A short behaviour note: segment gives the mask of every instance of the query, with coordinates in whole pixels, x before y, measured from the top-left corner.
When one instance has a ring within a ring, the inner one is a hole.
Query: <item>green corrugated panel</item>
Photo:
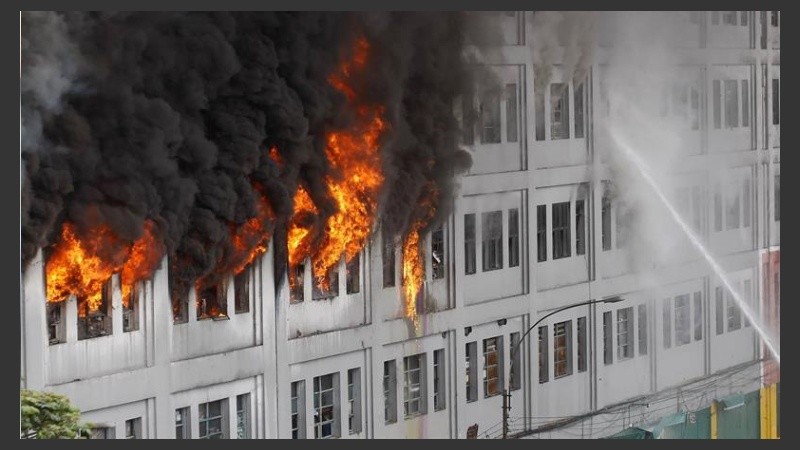
[[[718,414],[718,439],[760,439],[760,410],[759,391],[755,391],[742,396],[741,394],[730,396],[720,401],[720,408]]]
[[[665,427],[658,438],[663,439],[710,439],[710,408],[706,408],[698,411],[686,413],[686,418],[685,422]]]
[[[604,439],[653,439],[653,434],[646,430],[636,427],[629,427],[613,435],[607,437]]]

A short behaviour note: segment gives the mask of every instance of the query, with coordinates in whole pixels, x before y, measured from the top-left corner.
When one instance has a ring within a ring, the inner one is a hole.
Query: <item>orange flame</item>
[[[360,105],[356,107],[358,123],[352,130],[332,132],[327,137],[326,156],[331,168],[331,174],[325,176],[325,183],[337,209],[326,221],[323,235],[312,256],[314,276],[317,284],[324,290],[329,290],[328,272],[337,265],[343,254],[347,263],[363,248],[371,232],[377,209],[378,195],[384,180],[379,151],[379,140],[386,126],[382,118],[383,108]],[[290,269],[293,269],[311,253],[312,227],[301,225],[302,214],[319,214],[307,192],[301,186],[295,196],[295,215],[290,225],[287,237]],[[330,84],[344,94],[352,105],[358,97],[349,80],[355,70],[363,70],[367,60],[369,44],[365,38],[359,38],[356,43],[352,60],[343,62],[338,71],[329,77]]]
[[[422,248],[421,231],[432,218],[436,210],[434,204],[439,193],[434,186],[429,185],[421,202],[425,210],[424,216],[414,221],[403,242],[402,255],[403,274],[402,280],[405,308],[405,316],[418,324],[418,317],[417,304],[422,286],[425,278],[425,269],[424,252]]]
[[[124,307],[129,307],[134,285],[141,280],[148,278],[156,269],[164,253],[163,245],[157,238],[155,234],[155,224],[150,220],[146,221],[143,235],[132,245],[129,257],[123,265],[121,275],[121,281],[122,299]]]

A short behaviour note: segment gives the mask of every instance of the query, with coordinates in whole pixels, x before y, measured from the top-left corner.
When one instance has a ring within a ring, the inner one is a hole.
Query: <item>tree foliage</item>
[[[24,439],[73,439],[88,438],[90,431],[90,425],[80,422],[80,411],[72,405],[69,399],[65,396],[52,393],[22,389],[21,393],[20,412],[21,420],[20,437]]]

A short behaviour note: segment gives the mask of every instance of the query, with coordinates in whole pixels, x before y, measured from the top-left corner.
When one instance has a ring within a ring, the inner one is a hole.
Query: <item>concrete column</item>
[[[46,371],[46,353],[49,347],[47,340],[44,262],[41,249],[39,250],[22,275],[21,327],[23,348],[22,374],[24,378],[21,382],[22,386],[29,389],[38,390],[44,388]],[[68,331],[71,322],[66,322]],[[66,314],[61,320],[67,320]]]

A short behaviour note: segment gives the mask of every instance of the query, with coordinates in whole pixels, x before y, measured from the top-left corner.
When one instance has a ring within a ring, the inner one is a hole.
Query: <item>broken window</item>
[[[80,340],[93,338],[112,334],[112,278],[109,278],[103,285],[101,289],[101,302],[97,310],[91,312],[87,298],[78,298],[78,339]]]
[[[426,379],[425,368],[425,353],[404,357],[404,415],[406,418],[426,413],[426,399],[425,384]]]
[[[129,332],[139,330],[139,312],[140,292],[143,282],[137,282],[132,287],[128,299],[123,301],[123,332]]]
[[[546,219],[546,205],[537,205],[537,259],[539,263],[547,260]]]
[[[348,403],[349,407],[348,420],[348,429],[350,434],[360,433],[362,430],[361,407],[361,385],[360,368],[348,369]]]
[[[291,382],[291,432],[292,439],[306,439],[305,413],[305,381],[303,380]]]
[[[227,420],[226,416],[227,402],[226,398],[215,401],[202,403],[198,406],[199,412],[199,419],[198,423],[199,429],[199,439],[227,439]]]
[[[546,383],[549,379],[549,356],[548,331],[548,327],[546,325],[538,327],[538,361],[539,383]]]
[[[633,333],[633,309],[632,307],[617,309],[617,339],[618,359],[623,360],[631,358],[634,354]]]
[[[550,90],[551,100],[551,139],[569,139],[569,85],[565,83],[553,83]]]
[[[339,275],[338,270],[335,268],[330,271],[328,275],[328,287],[327,289],[316,281],[316,275],[314,278],[312,293],[312,300],[322,300],[332,298],[338,296],[339,290]]]
[[[392,238],[386,231],[382,231],[382,258],[383,280],[383,288],[395,286],[395,247]]]
[[[585,109],[585,101],[584,103],[585,95],[584,83],[583,81],[575,88],[575,138],[584,138],[585,134],[585,125],[584,121]]]
[[[322,439],[326,438],[339,437],[339,413],[336,399],[338,398],[338,373],[333,373],[326,375],[314,378],[314,435],[315,439]]]
[[[477,400],[477,366],[476,362],[477,358],[477,342],[472,342],[466,343],[465,356],[465,360],[466,402],[473,402]]]
[[[445,382],[446,382],[444,349],[434,350],[433,357],[434,357],[433,364],[433,400],[435,412],[445,409],[446,405],[446,393]]]
[[[518,105],[517,84],[506,84],[506,142],[518,142]]]
[[[638,339],[639,355],[646,355],[648,351],[647,340],[647,307],[644,303],[638,306]]]
[[[396,365],[395,360],[384,361],[383,385],[384,401],[384,410],[385,422],[386,424],[395,423],[397,420],[397,396]]]
[[[553,329],[554,335],[554,378],[558,378],[572,374],[572,321],[565,321],[555,324]]]
[[[691,323],[690,302],[689,295],[688,294],[675,297],[675,345],[679,346],[687,344],[691,342]]]
[[[475,220],[475,213],[464,214],[464,227],[465,239],[464,243],[465,247],[465,275],[476,274],[476,253]]]
[[[503,265],[502,246],[502,211],[495,211],[482,214],[482,251],[483,271],[502,269]]]
[[[48,337],[50,345],[66,342],[66,327],[63,320],[64,310],[64,302],[52,303],[48,302],[47,305],[48,331]]]
[[[737,80],[724,80],[725,98],[725,117],[726,127],[731,128],[739,127],[739,116],[738,93]]]
[[[502,336],[498,336],[483,340],[483,351],[484,361],[483,382],[484,396],[489,397],[500,394],[502,390],[502,380],[504,367],[502,349]]]
[[[721,84],[720,80],[713,80],[712,85],[712,89],[713,115],[714,129],[721,129]]]
[[[587,370],[587,340],[586,317],[581,317],[577,319],[577,360],[578,372],[583,372]]]
[[[541,141],[545,140],[545,110],[544,106],[545,102],[544,98],[544,94],[541,89],[535,91],[534,99],[535,103],[535,136],[537,141]]]
[[[481,144],[492,143],[501,143],[501,129],[500,96],[495,92],[486,92],[481,100]]]
[[[125,427],[126,439],[142,439],[141,422],[141,417],[130,419],[125,421]]]
[[[515,267],[519,266],[519,248],[520,244],[519,235],[519,211],[517,208],[509,209],[508,223],[509,231],[508,243],[509,249],[509,267]]]
[[[175,435],[176,439],[191,439],[190,426],[191,421],[190,418],[190,407],[183,407],[175,410]]]
[[[188,300],[188,290],[180,288],[177,284],[177,278],[175,274],[177,271],[175,266],[171,264],[169,267],[170,271],[168,281],[171,299],[173,315],[173,323],[176,324],[188,323],[188,309],[189,305]]]
[[[248,266],[239,273],[234,276],[234,289],[235,313],[247,313],[250,309],[250,293],[249,289],[250,285],[249,281],[251,272],[253,274],[253,266]]]
[[[290,268],[289,278],[290,290],[290,303],[298,303],[304,301],[304,293],[305,265],[299,263],[292,268]]]
[[[104,426],[106,427],[100,426],[102,427],[92,427],[90,431],[90,435],[89,439],[115,439],[115,427]]]
[[[251,429],[250,422],[250,393],[237,395],[236,400],[237,434],[237,439],[250,439],[251,437],[250,433]]]
[[[356,253],[346,265],[346,290],[347,294],[352,294],[360,292],[360,253]]]
[[[552,221],[553,249],[553,259],[558,259],[571,256],[570,215],[570,202],[564,202],[560,203],[556,203],[552,205]]]
[[[434,279],[440,279],[444,278],[445,274],[444,245],[444,234],[442,224],[431,233],[431,255],[432,277]]]
[[[225,282],[221,282],[211,286],[203,288],[197,291],[197,299],[196,303],[197,315],[197,320],[214,319],[221,319],[228,318],[227,311],[227,295]]]

